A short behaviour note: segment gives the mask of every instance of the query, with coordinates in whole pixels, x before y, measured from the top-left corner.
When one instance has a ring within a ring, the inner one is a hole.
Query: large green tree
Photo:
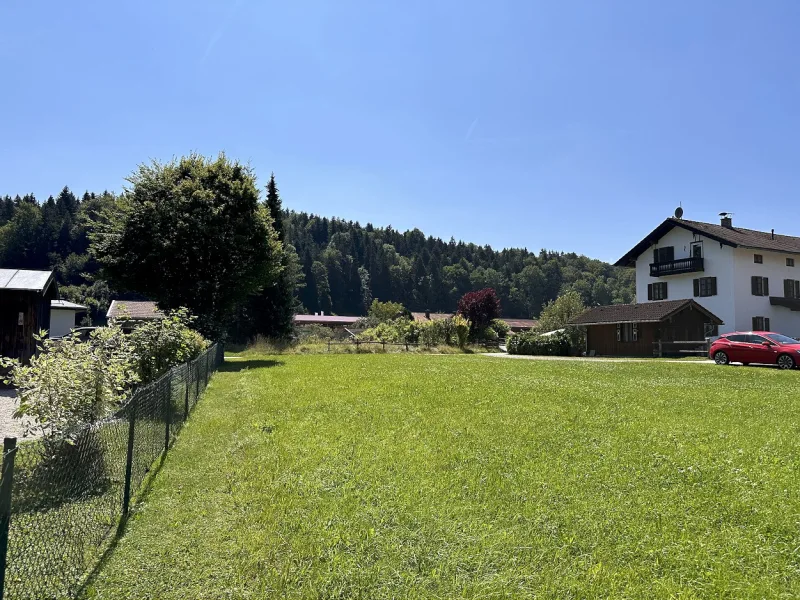
[[[260,201],[255,177],[250,168],[220,154],[216,159],[193,154],[164,164],[157,162],[141,165],[128,179],[130,186],[109,209],[103,211],[94,222],[91,237],[93,254],[100,260],[105,276],[119,288],[136,292],[157,301],[162,308],[169,309],[184,306],[198,317],[197,327],[210,337],[222,335],[239,305],[253,293],[275,283],[281,270],[281,247],[268,210]]]

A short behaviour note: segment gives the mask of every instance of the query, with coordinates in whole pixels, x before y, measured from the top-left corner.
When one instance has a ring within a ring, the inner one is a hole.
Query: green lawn
[[[767,369],[664,363],[602,363],[505,360],[474,356],[393,355],[282,356],[231,362],[214,379],[121,540],[90,589],[90,596],[101,598],[579,598],[792,598],[800,595],[800,373]]]

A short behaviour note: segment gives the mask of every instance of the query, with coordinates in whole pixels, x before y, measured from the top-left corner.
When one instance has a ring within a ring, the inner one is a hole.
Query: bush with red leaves
[[[471,322],[472,332],[481,331],[487,327],[493,319],[498,318],[501,312],[500,301],[494,289],[490,288],[486,288],[481,290],[465,294],[459,301],[457,312],[466,318]]]

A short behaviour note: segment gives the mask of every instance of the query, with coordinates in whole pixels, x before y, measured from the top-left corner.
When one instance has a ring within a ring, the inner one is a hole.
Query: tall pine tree
[[[295,252],[293,247],[285,243],[282,203],[273,172],[267,185],[266,205],[274,222],[273,226],[277,233],[283,252],[281,261],[282,271],[274,283],[252,296],[239,315],[245,322],[239,324],[235,337],[250,338],[260,335],[272,338],[285,338],[291,333],[297,304],[294,293],[297,283],[292,276],[289,266],[291,261],[290,252]]]

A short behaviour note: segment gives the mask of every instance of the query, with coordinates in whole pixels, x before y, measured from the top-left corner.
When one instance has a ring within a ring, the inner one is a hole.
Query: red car
[[[735,332],[722,335],[712,343],[709,352],[709,357],[718,364],[725,365],[736,362],[746,365],[753,363],[777,365],[780,369],[792,369],[800,363],[800,341],[778,333],[757,331],[758,332]]]

